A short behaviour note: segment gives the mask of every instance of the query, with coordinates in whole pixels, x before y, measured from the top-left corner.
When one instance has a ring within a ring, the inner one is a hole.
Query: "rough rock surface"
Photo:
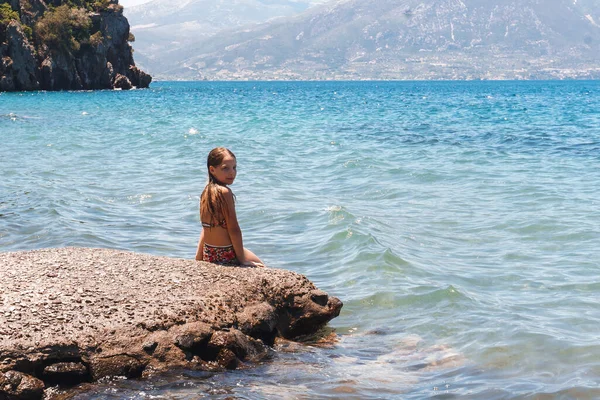
[[[40,0],[29,0],[26,6],[16,1],[11,7],[20,14],[20,21],[13,20],[6,26],[0,25],[0,91],[43,90],[88,90],[132,87],[147,88],[153,78],[135,66],[132,47],[129,43],[130,37],[130,25],[117,1],[113,0],[107,8],[100,12],[89,12],[88,17],[91,24],[91,31],[99,35],[96,43],[86,39],[76,50],[65,45],[58,48],[50,48],[44,43],[40,43],[27,37],[23,27],[35,28],[35,24],[50,10],[49,5],[56,7],[67,2],[60,0],[56,0],[51,3]]]
[[[304,276],[285,270],[257,268],[225,267],[192,260],[176,259],[106,249],[64,248],[0,254],[0,399],[40,399],[45,388],[55,384],[68,385],[93,381],[108,376],[141,377],[158,370],[175,367],[208,370],[231,369],[268,356],[270,346],[277,336],[290,338],[313,333],[339,314],[342,304],[340,300],[319,290]]]
[[[22,26],[13,20],[6,29],[6,42],[0,45],[0,54],[5,54],[0,63],[0,90],[35,90],[39,88],[39,83],[37,77],[35,54],[35,49],[29,43],[21,27]]]

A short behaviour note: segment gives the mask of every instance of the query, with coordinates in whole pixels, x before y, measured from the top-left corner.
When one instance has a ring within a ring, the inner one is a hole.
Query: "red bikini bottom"
[[[226,265],[232,265],[239,264],[234,249],[232,245],[226,246],[215,246],[209,245],[205,243],[203,249],[203,261],[217,264]]]

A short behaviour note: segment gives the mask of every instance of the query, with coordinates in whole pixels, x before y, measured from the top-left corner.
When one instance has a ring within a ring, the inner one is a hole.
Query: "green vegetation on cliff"
[[[13,10],[9,3],[0,3],[0,42],[2,42],[5,37],[5,33],[8,25],[11,21],[15,21],[19,23],[21,22],[19,13]]]
[[[71,8],[66,4],[60,6],[53,10],[46,12],[42,18],[35,24],[35,34],[37,41],[45,44],[51,49],[69,50],[78,51],[82,42],[89,43],[90,35],[90,29],[92,25],[91,19],[85,9],[79,8]]]
[[[14,11],[10,5],[10,4],[6,3],[2,3],[1,5],[0,3],[0,24],[4,25],[8,25],[8,23],[12,20],[20,21],[20,17],[18,12]]]
[[[11,5],[7,3],[0,3],[0,44],[6,40],[6,31],[9,24],[14,21],[19,24],[21,24],[20,16],[18,12],[12,9]],[[26,25],[22,25],[22,29],[29,39],[32,37],[32,29]]]

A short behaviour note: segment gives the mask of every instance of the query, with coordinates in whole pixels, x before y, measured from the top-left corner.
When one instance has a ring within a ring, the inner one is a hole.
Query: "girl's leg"
[[[246,248],[244,248],[244,254],[245,258],[248,262],[252,262],[259,263],[264,265],[264,264],[261,259],[257,256],[251,251]]]

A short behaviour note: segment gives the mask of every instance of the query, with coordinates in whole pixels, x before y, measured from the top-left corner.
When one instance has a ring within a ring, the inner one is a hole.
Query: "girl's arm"
[[[202,261],[203,259],[204,236],[204,229],[202,228],[197,250],[195,258],[198,261]]]
[[[225,201],[226,208],[223,213],[227,226],[227,230],[237,258],[240,264],[245,264],[246,262],[244,251],[241,228],[239,226],[235,210],[233,194],[229,188],[224,188],[222,193]]]

